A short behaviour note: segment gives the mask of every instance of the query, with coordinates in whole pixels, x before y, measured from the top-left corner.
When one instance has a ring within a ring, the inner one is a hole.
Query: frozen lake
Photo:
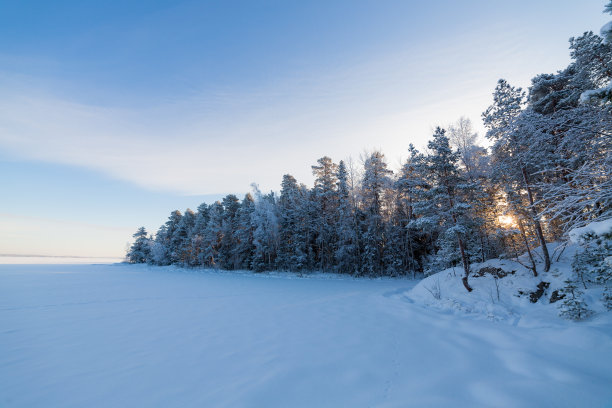
[[[112,265],[0,265],[0,407],[433,407],[437,406],[502,407],[603,407],[612,405],[612,319],[608,315],[590,322],[521,327],[429,311],[410,302],[405,293],[415,285],[412,281],[355,279],[324,276],[305,277],[189,270],[116,264]]]

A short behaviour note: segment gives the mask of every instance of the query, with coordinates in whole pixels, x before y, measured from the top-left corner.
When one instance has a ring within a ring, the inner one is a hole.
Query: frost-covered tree
[[[384,235],[386,239],[383,261],[385,268],[385,274],[392,276],[400,276],[412,271],[413,277],[416,271],[410,238],[410,232],[407,228],[408,220],[407,210],[404,199],[399,193],[397,189],[389,189],[386,194],[389,205],[388,214],[386,218]]]
[[[459,169],[466,181],[479,187],[470,189],[470,196],[465,199],[472,205],[470,218],[478,225],[477,235],[469,237],[475,244],[468,246],[478,253],[482,262],[489,257],[497,256],[497,248],[494,236],[495,232],[494,224],[498,216],[496,210],[496,203],[497,189],[491,179],[491,171],[490,158],[486,149],[479,144],[478,135],[473,129],[471,121],[462,116],[457,122],[449,127],[448,135],[451,148],[459,153]]]
[[[538,75],[532,81],[529,98],[529,105],[534,114],[522,113],[521,123],[528,125],[530,138],[525,141],[525,151],[531,163],[537,163],[535,186],[542,193],[536,204],[541,214],[550,220],[549,226],[566,231],[595,220],[608,218],[612,213],[612,186],[609,175],[612,170],[612,104],[601,103],[604,99],[596,97],[592,100],[598,103],[581,103],[586,101],[585,96],[601,96],[593,89],[608,87],[612,78],[612,47],[590,31],[579,37],[570,39],[570,45],[572,61],[568,67],[556,74]]]
[[[592,84],[591,89],[585,90],[582,94],[580,100],[584,103],[612,103],[612,44],[601,37],[591,32],[586,32],[582,36],[570,39],[571,56],[582,76],[589,79]],[[610,32],[604,30],[606,37],[610,35]],[[605,25],[609,28],[612,27],[612,25]]]
[[[554,74],[542,74],[538,75],[531,80],[531,86],[529,89],[529,99],[530,105],[536,113],[548,115],[561,111],[578,107],[582,93],[595,86],[587,71],[582,69],[578,62],[574,62],[564,69]]]
[[[344,161],[340,161],[337,171],[337,197],[338,201],[336,230],[338,241],[334,256],[337,271],[341,273],[348,273],[355,274],[359,273],[361,261],[359,247],[359,230],[355,213],[355,209],[352,203],[350,195],[349,175]]]
[[[150,261],[151,255],[151,242],[145,227],[140,227],[132,236],[136,239],[128,251],[127,255],[127,259],[129,263],[146,263]]]
[[[487,154],[486,149],[479,145],[478,140],[478,134],[474,130],[471,120],[465,117],[460,117],[453,125],[449,126],[448,135],[452,149],[459,152],[460,164],[469,180],[473,181],[480,176],[482,176],[487,164],[486,158]]]
[[[608,44],[612,43],[612,21],[611,21],[607,23],[601,28],[600,33],[605,42]],[[611,1],[605,5],[604,9],[604,13],[612,14],[612,1]]]
[[[257,271],[269,270],[274,268],[278,252],[280,241],[278,216],[275,197],[273,193],[263,195],[254,184],[255,207],[252,213],[252,222],[254,229],[253,238],[254,246],[253,263],[252,268]]]
[[[198,206],[195,218],[195,223],[193,228],[191,240],[192,250],[192,256],[194,265],[205,265],[204,252],[204,236],[210,217],[210,206],[204,202]]]
[[[278,256],[276,260],[277,266],[282,269],[291,270],[301,270],[308,266],[308,229],[307,225],[309,222],[306,204],[308,192],[301,188],[294,177],[288,174],[283,176],[281,193],[278,202],[279,234],[280,234]]]
[[[521,115],[529,118],[531,138],[527,147],[533,162],[537,162],[539,179],[535,183],[542,194],[536,204],[541,214],[550,220],[549,226],[564,231],[583,225],[594,220],[608,218],[612,213],[612,186],[609,175],[612,170],[612,118],[609,89],[612,78],[612,46],[590,31],[579,37],[570,39],[572,63],[565,69],[555,74],[538,75],[532,81],[529,103],[533,111],[542,115]],[[580,105],[579,102],[594,102]]]
[[[430,186],[427,180],[427,165],[425,156],[410,143],[408,151],[409,155],[404,164],[395,185],[398,196],[398,201],[396,209],[396,217],[403,233],[402,238],[405,249],[404,256],[404,263],[413,274],[423,271],[423,261],[432,250],[431,239],[426,235],[427,228],[423,228],[418,218],[425,214],[427,204],[425,195]]]
[[[174,237],[179,224],[182,218],[181,212],[175,209],[171,214],[165,224],[160,227],[155,236],[155,239],[151,249],[152,255],[152,263],[159,265],[169,265],[174,261],[173,254],[177,249],[174,245],[173,238]]]
[[[312,219],[313,224],[316,234],[315,245],[318,268],[322,270],[329,270],[333,264],[334,254],[337,247],[337,233],[336,229],[338,200],[336,187],[338,182],[336,174],[338,166],[334,163],[331,158],[324,156],[317,161],[317,165],[311,167],[315,180],[312,192],[312,202],[314,206],[314,219]]]
[[[212,205],[202,204],[196,212],[174,212],[149,243],[149,262],[161,265],[173,264],[236,269],[326,270],[352,274],[387,275],[434,273],[449,266],[462,264],[465,273],[464,284],[469,291],[469,263],[505,255],[514,257],[537,275],[537,261],[544,260],[544,271],[549,271],[551,259],[545,240],[557,240],[572,228],[612,217],[612,105],[609,93],[612,76],[612,23],[604,27],[601,37],[589,32],[570,40],[571,63],[557,72],[537,75],[532,80],[528,95],[500,79],[493,95],[493,104],[482,114],[491,148],[479,147],[476,134],[469,119],[462,117],[445,132],[439,128],[423,154],[410,145],[408,159],[396,175],[389,169],[381,151],[364,156],[362,169],[350,160],[336,164],[326,155],[311,167],[314,177],[312,189],[299,183],[290,175],[283,176],[280,194],[262,194],[257,188],[241,202],[233,194]],[[579,278],[605,266],[599,257],[595,268],[589,248],[575,260],[575,269]],[[608,3],[605,10],[612,13],[612,3]]]
[[[250,269],[252,264],[255,249],[253,241],[254,231],[255,230],[252,221],[252,217],[255,207],[255,202],[252,195],[248,192],[242,201],[236,215],[237,220],[236,225],[236,229],[234,232],[234,242],[235,246],[232,251],[232,256],[235,261],[236,268],[241,269]]]
[[[172,235],[171,242],[172,252],[170,253],[171,259],[171,263],[183,265],[193,265],[194,261],[192,258],[193,251],[192,244],[192,232],[195,225],[196,217],[195,213],[191,209],[187,209],[181,218],[177,226]]]
[[[384,215],[385,205],[384,198],[386,190],[391,187],[391,180],[389,176],[393,172],[387,168],[387,164],[384,156],[381,152],[375,151],[364,161],[364,174],[361,188],[362,202],[362,206],[365,216],[363,234],[362,273],[370,275],[380,275],[384,269],[384,252],[387,238],[385,235]]]
[[[606,219],[612,216],[612,181],[609,176],[612,172],[612,112],[609,107],[583,105],[575,108],[555,113],[542,119],[540,134],[544,134],[540,143],[550,147],[554,150],[543,149],[538,153],[538,145],[534,144],[530,147],[534,158],[539,156],[541,166],[539,171],[541,175],[537,184],[541,194],[539,204],[540,212],[550,220],[560,223],[562,229],[566,231],[586,224],[595,220]]]
[[[205,228],[203,236],[203,248],[202,257],[204,261],[204,265],[212,267],[221,267],[219,251],[220,251],[223,237],[223,230],[224,208],[219,200],[210,206],[209,213],[209,220]]]
[[[167,256],[167,249],[163,238],[166,234],[166,226],[162,225],[157,231],[154,238],[150,244],[151,254],[150,263],[154,265],[169,265],[169,260]]]
[[[240,205],[239,199],[233,194],[230,194],[222,199],[223,213],[221,239],[219,250],[219,258],[220,266],[224,269],[232,270],[237,268],[237,261],[234,257],[234,250],[236,246],[235,236],[235,232],[238,228],[237,224],[238,220],[237,216]]]
[[[522,89],[513,87],[504,80],[500,79],[493,94],[494,102],[483,114],[483,122],[488,129],[486,137],[493,142],[493,159],[492,164],[495,172],[500,179],[505,180],[506,187],[515,191],[515,198],[520,199],[524,195],[526,199],[526,204],[516,202],[517,207],[525,208],[535,231],[543,253],[545,271],[550,270],[550,257],[535,203],[536,199],[536,193],[531,178],[535,171],[532,167],[536,164],[528,159],[533,156],[526,155],[529,145],[524,141],[532,135],[528,132],[533,129],[529,118],[521,117],[526,100],[526,96]]]
[[[438,127],[428,145],[429,153],[426,159],[426,169],[430,187],[426,192],[427,204],[422,208],[427,217],[435,221],[441,228],[437,241],[439,249],[437,257],[446,261],[453,258],[457,247],[464,271],[463,284],[468,291],[472,290],[468,282],[470,270],[470,264],[468,256],[467,240],[473,230],[473,223],[469,216],[470,204],[465,201],[467,189],[473,188],[461,175],[458,167],[459,153],[453,152],[444,130]]]

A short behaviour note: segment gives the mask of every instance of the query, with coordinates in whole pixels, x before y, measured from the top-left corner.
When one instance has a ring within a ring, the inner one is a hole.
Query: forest
[[[406,160],[399,171],[390,170],[384,154],[379,151],[368,152],[358,160],[334,161],[325,155],[313,165],[314,187],[307,187],[289,174],[282,175],[281,192],[261,192],[254,183],[252,192],[240,198],[232,194],[212,204],[203,203],[196,210],[174,211],[153,236],[141,227],[134,235],[135,241],[128,251],[127,260],[132,263],[262,271],[321,271],[362,276],[401,276],[422,277],[451,266],[462,267],[464,288],[470,292],[470,264],[493,258],[512,258],[527,253],[527,266],[536,275],[549,270],[554,257],[546,243],[561,240],[570,229],[612,217],[612,58],[611,31],[602,30],[602,36],[589,32],[569,40],[571,64],[555,73],[535,75],[526,91],[500,78],[494,90],[492,104],[481,114],[486,130],[487,146],[481,146],[469,119],[462,118],[446,129],[436,128],[425,149],[420,150],[409,144]],[[605,9],[612,13],[612,2]]]

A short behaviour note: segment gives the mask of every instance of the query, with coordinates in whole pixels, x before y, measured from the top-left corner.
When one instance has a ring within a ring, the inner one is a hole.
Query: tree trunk
[[[518,222],[519,229],[522,237],[526,246],[527,251],[532,265],[532,268],[531,268],[536,278],[539,275],[537,273],[535,261],[531,252],[524,228],[520,220]]]
[[[545,263],[544,271],[548,272],[550,268],[550,258],[546,243],[544,237],[540,222],[537,218],[537,214],[534,207],[534,201],[533,196],[528,180],[528,176],[525,168],[522,166],[521,170],[526,188],[530,205],[530,209],[532,216],[536,233],[540,242]]]
[[[410,256],[412,273],[412,278],[415,279],[416,270],[415,266],[414,253],[412,243],[412,239],[411,236],[408,240],[409,248],[410,252]]]
[[[463,278],[462,277],[462,282],[464,286],[468,292],[469,292],[473,291],[468,282],[469,272],[469,263],[466,256],[463,242],[459,235],[457,234],[458,241],[461,255],[465,274]]]
[[[485,262],[485,249],[484,240],[482,232],[480,232],[480,236],[481,250],[481,261],[484,262]]]
[[[470,267],[469,269],[469,262],[465,253],[465,249],[463,241],[459,233],[456,233],[457,237],[461,255],[465,275],[462,279],[462,282],[467,291],[471,293],[472,289],[469,285],[468,280]],[[454,201],[453,197],[454,197],[453,193],[447,185],[447,192],[449,196],[449,201],[451,212],[454,207]],[[453,212],[452,215],[453,224],[457,226],[457,220],[456,216]]]

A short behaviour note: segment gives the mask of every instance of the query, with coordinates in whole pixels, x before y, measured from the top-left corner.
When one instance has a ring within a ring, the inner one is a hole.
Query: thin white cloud
[[[283,173],[291,173],[304,182],[311,182],[310,167],[321,156],[328,155],[337,160],[352,155],[356,157],[365,148],[382,148],[390,159],[402,155],[410,142],[423,146],[432,126],[448,123],[463,115],[470,116],[478,127],[480,113],[488,103],[498,74],[493,66],[501,64],[511,65],[516,72],[525,72],[515,58],[520,51],[504,33],[499,46],[484,53],[465,44],[476,40],[459,39],[439,46],[407,51],[354,66],[341,67],[326,73],[296,73],[262,89],[199,93],[186,99],[130,108],[97,106],[47,92],[38,86],[25,85],[6,76],[0,78],[0,85],[4,90],[0,100],[0,147],[22,157],[88,167],[151,189],[177,191],[188,194],[207,194],[246,191],[251,182],[257,182],[265,190],[278,188]]]

